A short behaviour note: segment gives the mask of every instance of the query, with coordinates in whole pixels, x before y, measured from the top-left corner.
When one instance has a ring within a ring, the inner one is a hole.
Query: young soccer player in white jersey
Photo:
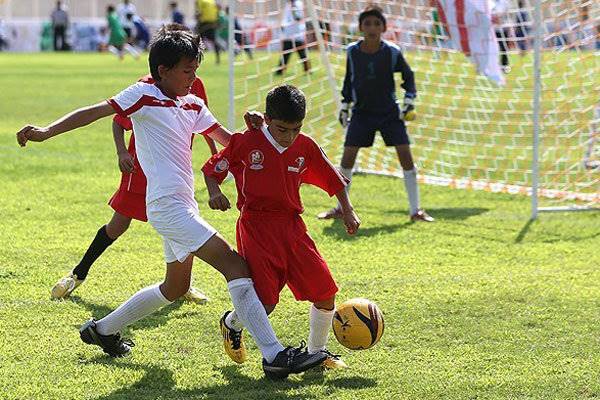
[[[194,198],[194,179],[191,161],[191,137],[194,132],[209,136],[223,145],[228,145],[231,134],[218,123],[200,98],[189,94],[202,55],[200,38],[188,32],[174,31],[157,33],[150,46],[149,58],[150,72],[157,83],[153,84],[139,82],[127,88],[109,100],[74,111],[45,127],[27,125],[17,133],[17,142],[24,147],[28,141],[42,141],[62,133],[78,128],[115,113],[131,119],[136,136],[137,154],[147,178],[146,204],[148,220],[163,239],[166,267],[166,276],[163,282],[140,290],[114,311],[98,321],[90,320],[81,327],[80,336],[85,343],[99,346],[112,357],[126,356],[131,350],[131,343],[121,337],[120,332],[124,327],[152,313],[183,295],[189,288],[193,255],[197,256],[222,273],[226,280],[233,304],[240,318],[254,338],[264,358],[263,367],[265,373],[299,373],[322,363],[327,356],[320,353],[310,354],[301,347],[283,347],[273,332],[264,309],[257,296],[245,262],[214,229],[199,216],[197,204]]]
[[[308,340],[308,353],[321,353],[328,356],[322,365],[327,368],[343,368],[347,365],[337,356],[325,349],[334,313],[335,295],[338,289],[325,261],[320,254],[301,217],[303,210],[300,194],[300,185],[304,183],[314,185],[337,197],[341,204],[343,220],[349,234],[354,234],[361,223],[353,209],[345,189],[347,181],[330,162],[314,140],[300,132],[306,112],[306,100],[302,91],[290,85],[282,85],[272,89],[266,96],[265,126],[233,135],[228,146],[209,160],[203,167],[211,208],[226,211],[230,203],[218,187],[230,171],[235,178],[238,195],[237,206],[241,214],[236,226],[237,250],[247,260],[258,296],[269,314],[276,308],[282,288],[287,284],[297,299],[312,302],[309,313],[310,329]],[[235,311],[225,313],[220,323],[226,353],[237,363],[243,363],[247,358],[242,336],[242,324]]]
[[[343,127],[347,128],[341,164],[341,171],[348,179],[352,179],[352,173],[358,152],[363,147],[373,146],[375,132],[380,130],[386,146],[394,146],[403,171],[405,186],[409,202],[409,213],[411,221],[435,221],[420,206],[416,168],[413,162],[409,140],[404,120],[414,109],[414,101],[416,94],[414,75],[396,44],[382,40],[382,35],[386,29],[386,19],[378,7],[371,7],[359,14],[359,28],[365,38],[349,45],[347,49],[346,73],[343,85],[341,109],[339,119]],[[405,94],[403,104],[397,103],[394,72],[401,72]],[[319,219],[341,218],[341,210],[339,205],[318,215]],[[350,120],[350,107],[352,103],[352,115]]]
[[[81,260],[72,270],[56,282],[51,291],[52,298],[61,299],[69,297],[74,290],[84,283],[93,264],[109,246],[126,232],[133,220],[147,222],[145,198],[147,182],[135,151],[135,136],[132,130],[132,123],[130,119],[116,114],[113,119],[113,137],[117,151],[122,176],[120,186],[108,203],[114,211],[113,215],[108,223],[100,227]],[[205,304],[209,297],[191,285],[189,289],[182,297],[186,300],[197,304]],[[208,100],[203,82],[197,76],[189,92],[199,97],[208,105]],[[177,24],[170,24],[160,28],[165,31],[184,30],[191,31],[187,27]],[[209,136],[204,136],[213,155],[217,153],[214,141]],[[125,147],[124,130],[132,131],[128,147]],[[151,75],[147,75],[138,80],[147,83],[155,83]]]

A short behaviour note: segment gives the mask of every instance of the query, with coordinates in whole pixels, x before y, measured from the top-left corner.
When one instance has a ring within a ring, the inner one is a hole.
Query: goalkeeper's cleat
[[[80,329],[80,338],[85,344],[96,345],[102,348],[103,352],[112,357],[123,357],[129,354],[131,350],[135,345],[131,340],[122,339],[119,333],[111,335],[102,335],[97,332],[95,320],[91,319],[84,324]]]
[[[228,327],[225,322],[227,315],[232,311],[227,311],[220,320],[220,329],[223,340],[223,345],[226,353],[230,359],[239,364],[244,363],[247,359],[247,354],[245,345],[243,339],[243,331],[237,331],[234,329]]]
[[[347,369],[348,365],[340,358],[340,355],[336,355],[325,349],[325,350],[320,351],[326,355],[326,359],[322,362],[321,366],[323,370],[338,369]]]
[[[434,218],[429,215],[422,209],[418,209],[416,213],[412,215],[411,214],[410,220],[413,222],[421,221],[426,222],[434,222],[435,220]]]
[[[335,207],[327,211],[322,212],[317,215],[317,219],[341,219],[343,216],[342,210],[337,207]]]
[[[56,283],[51,290],[51,297],[55,299],[62,299],[66,298],[79,286],[85,281],[78,279],[77,275],[71,271],[65,276],[58,281]]]
[[[183,299],[186,301],[200,305],[206,304],[209,300],[209,299],[204,293],[193,287],[190,287],[188,291],[183,295]]]
[[[305,349],[305,344],[303,341],[299,347],[288,347],[279,352],[273,361],[269,363],[263,358],[263,370],[267,378],[274,379],[285,379],[289,374],[300,373],[317,366],[321,365],[328,356],[322,352],[318,352],[313,354],[308,353]]]

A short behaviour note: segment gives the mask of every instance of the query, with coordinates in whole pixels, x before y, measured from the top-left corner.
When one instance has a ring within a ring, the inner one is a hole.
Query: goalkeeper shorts
[[[387,114],[377,114],[354,111],[347,129],[344,146],[369,147],[373,145],[376,131],[381,132],[382,137],[386,146],[408,145],[410,143],[404,122],[399,119],[399,111],[397,109]]]

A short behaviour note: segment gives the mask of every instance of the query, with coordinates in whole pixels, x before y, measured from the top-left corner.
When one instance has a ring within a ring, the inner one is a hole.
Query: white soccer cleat
[[[69,274],[60,279],[54,286],[51,290],[51,297],[55,299],[63,299],[69,297],[72,292],[85,281],[79,280],[77,276],[71,271]]]
[[[205,304],[209,301],[209,298],[203,293],[197,289],[191,286],[187,293],[183,295],[184,300],[200,305]]]

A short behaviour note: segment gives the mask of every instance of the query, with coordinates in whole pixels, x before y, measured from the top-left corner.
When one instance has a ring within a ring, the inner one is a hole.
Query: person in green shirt
[[[127,35],[115,10],[114,5],[109,5],[107,8],[107,22],[110,33],[109,38],[109,51],[118,56],[122,60],[124,56],[124,50],[130,53],[134,58],[138,59],[140,55],[137,50],[127,43]]]

